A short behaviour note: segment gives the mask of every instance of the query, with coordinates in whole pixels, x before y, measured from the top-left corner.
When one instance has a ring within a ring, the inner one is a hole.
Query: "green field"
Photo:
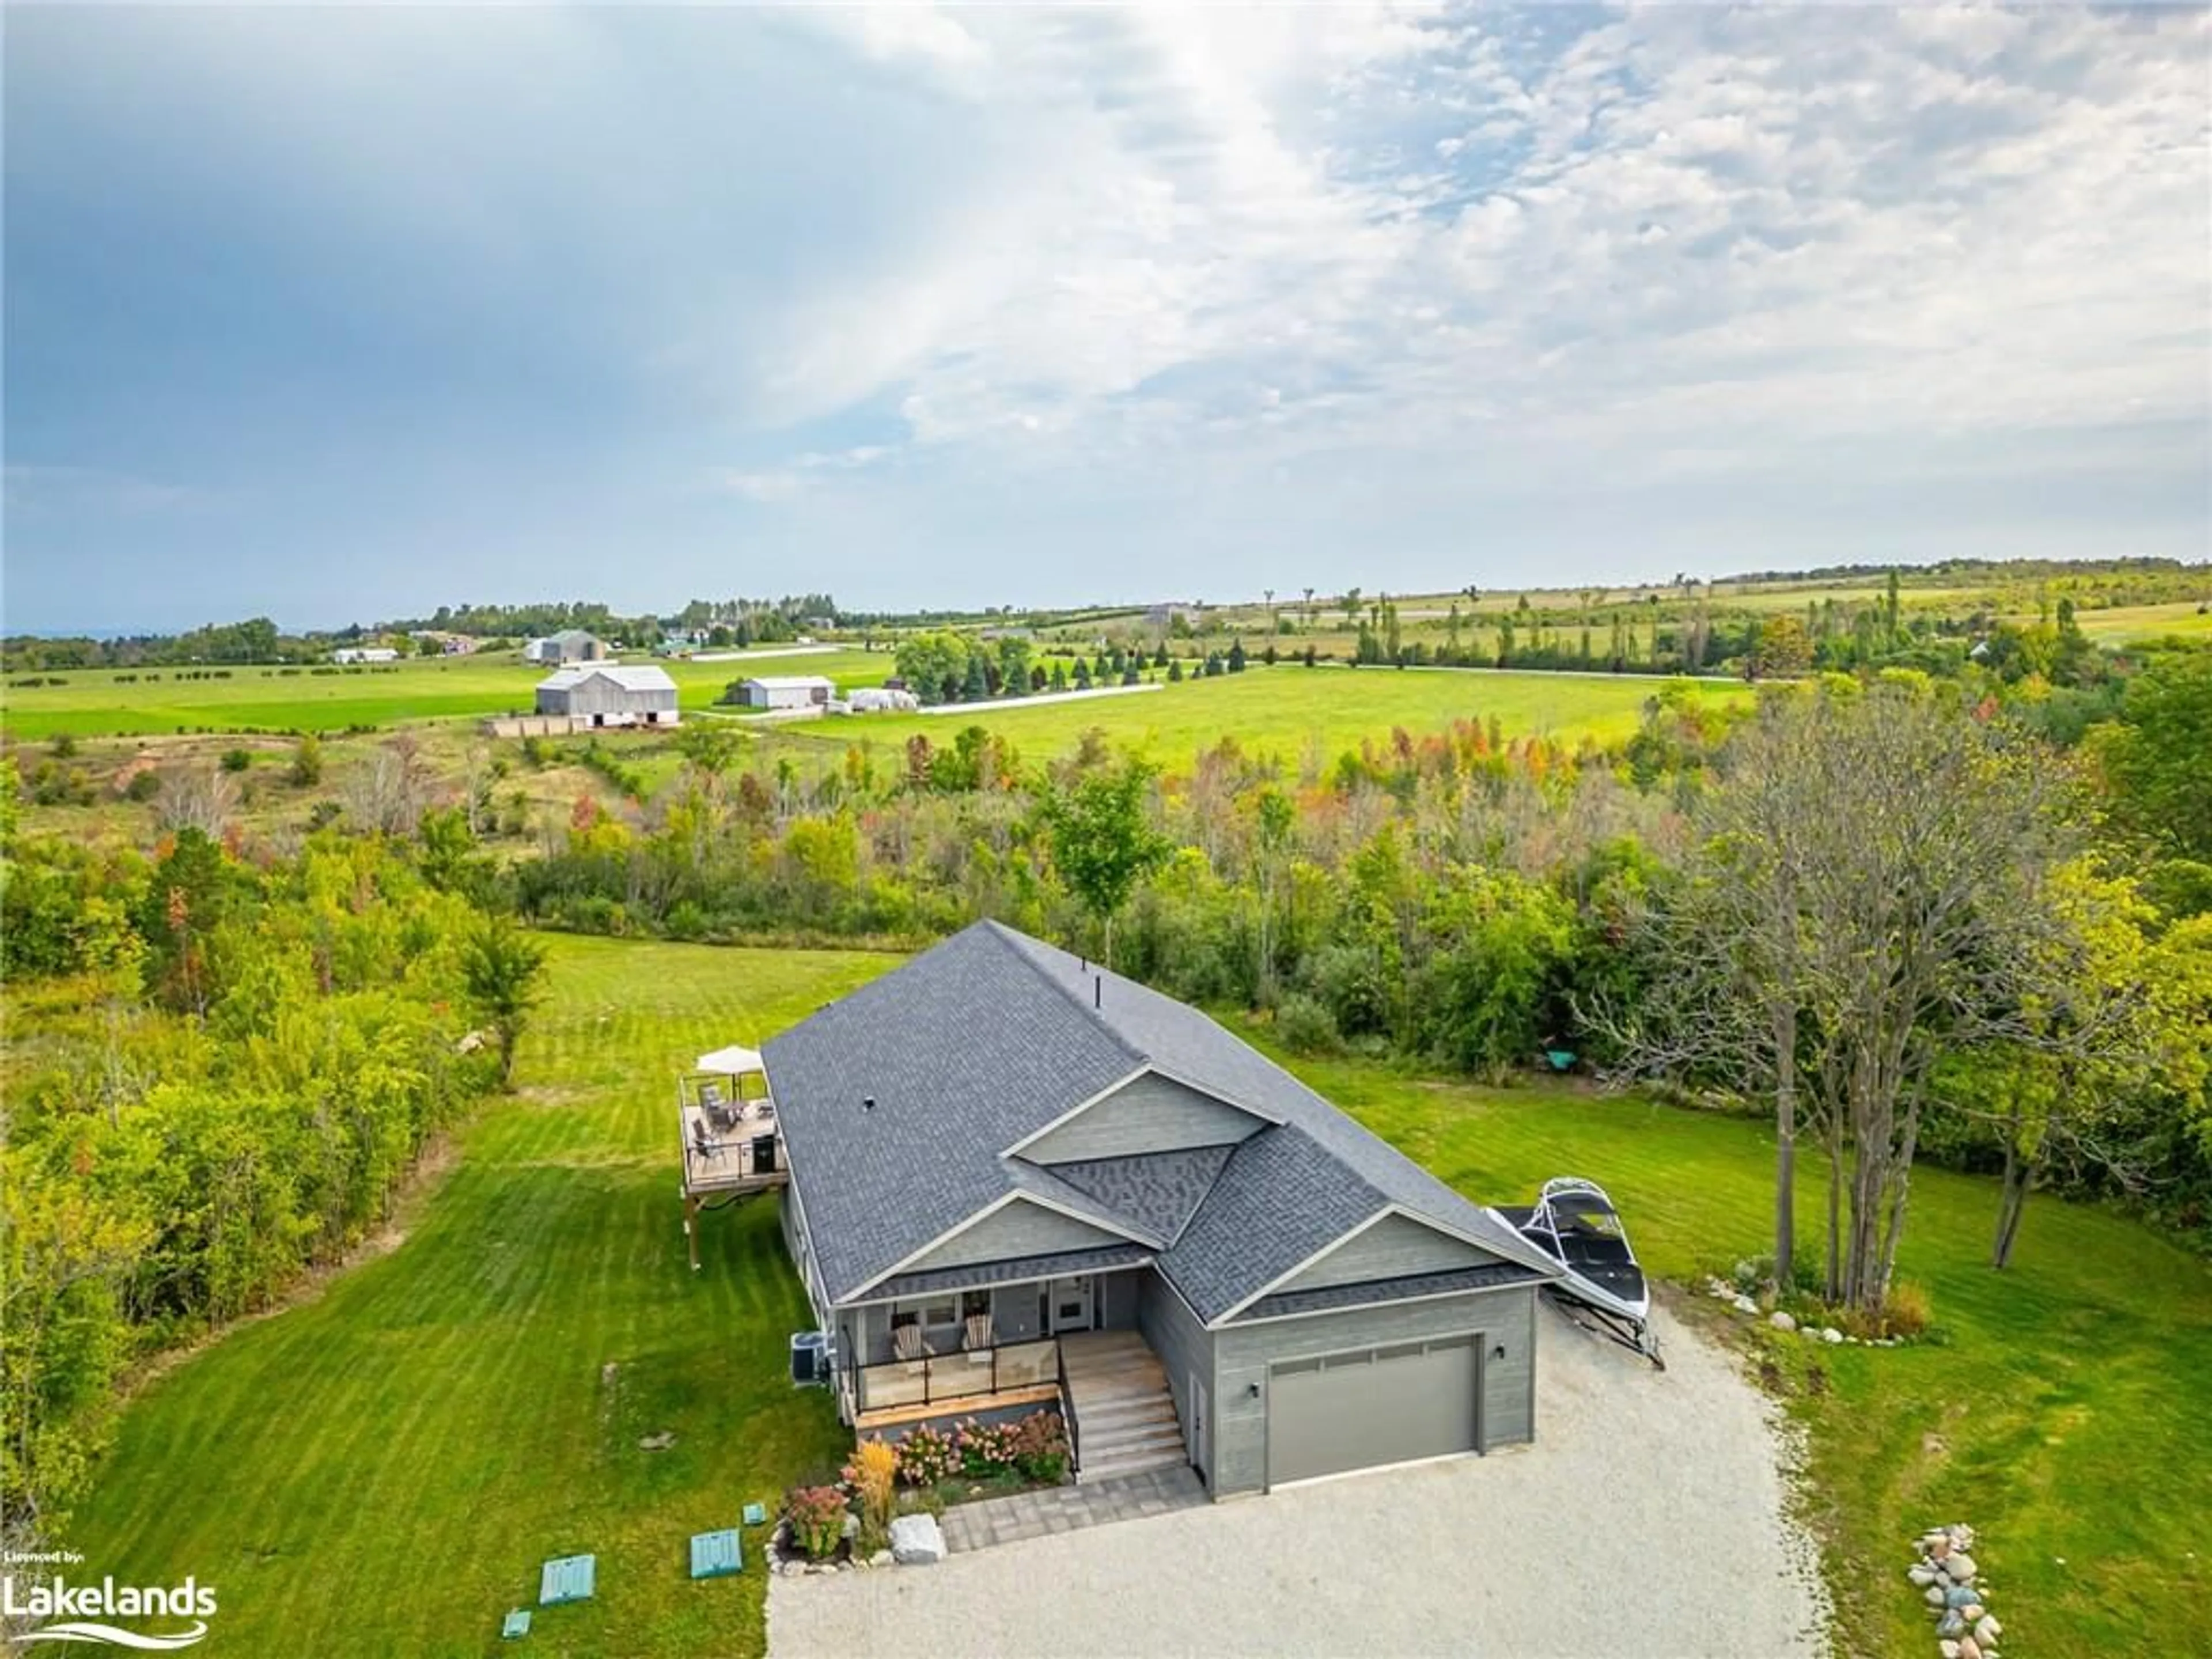
[[[1535,672],[1308,668],[1286,665],[1163,686],[1157,691],[1027,707],[1018,702],[998,702],[933,714],[854,716],[791,728],[801,736],[842,744],[860,739],[899,746],[917,732],[947,744],[964,725],[981,725],[1036,759],[1066,751],[1093,727],[1165,763],[1182,764],[1231,733],[1249,754],[1272,753],[1295,763],[1314,744],[1324,766],[1364,739],[1387,740],[1395,726],[1417,735],[1439,731],[1454,720],[1498,719],[1508,736],[1544,735],[1566,740],[1622,738],[1635,731],[1644,703],[1670,682],[1652,677],[1581,675]],[[1699,695],[1726,702],[1747,695],[1740,684],[1697,681]]]
[[[146,670],[120,682],[111,671],[82,671],[59,676],[65,684],[7,688],[0,724],[16,739],[36,739],[66,733],[76,736],[173,734],[181,731],[336,731],[356,726],[381,727],[410,721],[528,711],[545,670],[505,653],[495,659],[449,658],[416,659],[380,668],[364,665],[323,674],[248,666],[232,668],[227,679],[179,680],[175,670]],[[826,674],[842,686],[878,684],[894,671],[890,654],[854,650],[718,662],[662,661],[678,685],[680,706],[687,710],[708,708],[731,680],[761,675]]]
[[[2090,637],[2113,644],[2172,637],[2212,641],[2212,615],[2195,602],[2184,601],[2172,604],[2134,606],[2117,606],[2099,610],[2082,610],[2076,612],[2077,625]]]
[[[398,1249],[339,1277],[318,1300],[239,1330],[150,1387],[126,1413],[117,1455],[64,1541],[119,1580],[167,1583],[190,1571],[219,1591],[222,1650],[252,1654],[497,1654],[500,1614],[530,1598],[544,1557],[584,1549],[599,1555],[599,1599],[540,1613],[526,1650],[548,1655],[757,1654],[763,1644],[763,1577],[694,1585],[684,1577],[684,1539],[834,1461],[843,1443],[825,1397],[787,1385],[785,1340],[807,1316],[764,1203],[708,1218],[702,1274],[687,1273],[676,1201],[668,1084],[684,1058],[713,1043],[758,1039],[880,969],[888,957],[555,939],[551,997],[523,1048],[520,1097],[490,1105]],[[2203,1502],[2200,1425],[2212,1407],[2212,1267],[2109,1213],[2037,1200],[2008,1273],[1981,1266],[1996,1201],[1993,1182],[1928,1170],[1917,1176],[1903,1271],[1932,1290],[1942,1340],[1901,1351],[1832,1350],[1774,1339],[1793,1407],[1811,1429],[1816,1519],[1830,1539],[1850,1652],[1911,1652],[1931,1644],[1900,1572],[1911,1532],[1929,1521],[1971,1520],[2014,1648],[2032,1654],[2179,1651],[2212,1625],[2212,1519]],[[1498,1201],[1572,1170],[1610,1186],[1654,1270],[1683,1279],[1759,1249],[1765,1233],[1770,1141],[1759,1125],[1543,1084],[1503,1091],[1419,1080],[1361,1062],[1300,1066],[1318,1087],[1471,1195]],[[679,1437],[673,1450],[642,1453],[638,1437],[665,1429]],[[1814,1214],[1819,1172],[1808,1168],[1802,1206]]]

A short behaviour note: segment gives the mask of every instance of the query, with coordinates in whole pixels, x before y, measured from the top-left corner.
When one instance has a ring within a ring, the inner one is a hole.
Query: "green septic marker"
[[[595,1556],[590,1553],[550,1559],[544,1564],[541,1573],[540,1605],[553,1605],[592,1598],[595,1589]]]
[[[755,1502],[747,1504],[743,1507],[742,1518],[745,1526],[757,1526],[764,1524],[767,1519],[767,1510],[763,1504]]]
[[[730,1528],[695,1534],[690,1539],[690,1577],[695,1580],[734,1575],[742,1571],[742,1556],[738,1531]]]

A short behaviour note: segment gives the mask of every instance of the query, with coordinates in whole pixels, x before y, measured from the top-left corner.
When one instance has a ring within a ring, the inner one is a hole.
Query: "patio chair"
[[[892,1334],[894,1353],[897,1359],[911,1362],[921,1361],[931,1357],[932,1352],[926,1341],[920,1324],[909,1324],[894,1328]]]
[[[969,1315],[963,1322],[963,1347],[967,1352],[971,1364],[981,1364],[990,1363],[995,1342],[991,1316],[988,1314]]]
[[[720,1141],[709,1138],[704,1121],[694,1119],[692,1125],[692,1140],[694,1152],[702,1158],[718,1160],[722,1157],[723,1149]]]

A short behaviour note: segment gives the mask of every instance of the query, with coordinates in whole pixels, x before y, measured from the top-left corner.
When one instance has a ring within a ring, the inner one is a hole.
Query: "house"
[[[739,690],[744,705],[750,708],[769,709],[789,709],[826,706],[836,694],[834,682],[823,677],[793,676],[755,678],[744,681]]]
[[[380,664],[397,662],[400,654],[396,648],[386,647],[350,647],[337,648],[331,653],[331,662],[341,665]]]
[[[988,921],[975,925],[775,1037],[763,1051],[787,1242],[830,1351],[840,1414],[861,1434],[899,1437],[921,1422],[1012,1419],[1050,1405],[1066,1413],[1080,1479],[1190,1462],[1218,1498],[1355,1468],[1476,1451],[1532,1438],[1535,1291],[1557,1271],[1522,1239],[1194,1008]]]
[[[536,708],[538,714],[568,719],[574,728],[641,726],[672,726],[678,722],[677,687],[665,669],[653,665],[625,666],[608,664],[562,667],[536,687]]]
[[[605,660],[611,655],[605,643],[586,631],[571,629],[527,641],[522,651],[526,661],[553,665]]]

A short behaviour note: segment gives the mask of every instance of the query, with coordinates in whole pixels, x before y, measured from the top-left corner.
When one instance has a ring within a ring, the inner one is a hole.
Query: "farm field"
[[[533,688],[548,671],[503,653],[496,658],[427,659],[326,674],[238,665],[222,679],[179,679],[175,670],[77,671],[59,677],[64,684],[7,688],[1,723],[12,738],[28,740],[56,736],[160,735],[187,731],[337,731],[356,726],[383,727],[411,721],[526,711],[532,706]],[[679,689],[679,706],[689,711],[712,705],[730,681],[758,674],[823,674],[845,685],[878,684],[894,671],[890,654],[854,649],[795,656],[764,655],[754,662],[663,660]]]
[[[860,739],[898,746],[917,733],[946,744],[964,725],[981,725],[1035,759],[1072,750],[1084,732],[1094,728],[1167,764],[1180,764],[1231,735],[1251,754],[1273,753],[1292,761],[1316,743],[1322,764],[1365,739],[1385,740],[1395,726],[1419,735],[1442,730],[1454,720],[1498,719],[1508,735],[1607,739],[1627,736],[1638,726],[1644,703],[1671,682],[1654,677],[1493,672],[1254,665],[1242,675],[1188,679],[1152,693],[1025,708],[1018,702],[981,704],[951,714],[854,717],[793,726],[794,735],[843,744]],[[1747,696],[1744,687],[1731,682],[1696,681],[1698,694],[1726,703]]]
[[[785,1380],[785,1339],[806,1316],[769,1206],[755,1203],[707,1218],[702,1273],[688,1275],[672,1190],[667,1082],[684,1058],[715,1042],[759,1039],[890,964],[890,957],[554,938],[550,995],[523,1045],[520,1097],[490,1104],[393,1251],[340,1276],[319,1299],[240,1329],[152,1385],[127,1411],[116,1456],[64,1540],[104,1570],[155,1583],[193,1571],[222,1595],[217,1633],[234,1652],[498,1654],[500,1614],[528,1601],[542,1558],[581,1549],[599,1554],[599,1599],[538,1613],[530,1650],[546,1655],[757,1654],[763,1645],[762,1575],[695,1585],[684,1578],[684,1538],[835,1464],[844,1444],[826,1398]],[[2115,1215],[2037,1199],[2008,1273],[1981,1266],[1997,1198],[1990,1180],[1922,1171],[1903,1272],[1931,1290],[1941,1338],[1903,1351],[1781,1349],[1777,1364],[1810,1437],[1818,1522],[1832,1542],[1850,1651],[1910,1652],[1929,1639],[1899,1571],[1911,1530],[1933,1519],[1971,1518],[2014,1640],[2033,1653],[2149,1652],[2212,1617],[2212,1523],[2200,1502],[2197,1427],[2212,1405],[2212,1268]],[[1609,1185],[1655,1272],[1686,1279],[1762,1247],[1772,1146],[1761,1125],[1544,1081],[1507,1090],[1437,1082],[1352,1060],[1294,1065],[1317,1087],[1471,1196],[1503,1201],[1571,1170]],[[1820,1171],[1808,1167],[1800,1206],[1816,1215]],[[641,1434],[674,1431],[672,1450],[641,1453]]]
[[[2100,610],[2080,610],[2075,619],[2082,632],[2093,638],[2116,644],[2172,637],[2212,641],[2212,615],[2195,602],[2184,601],[2164,605],[2111,607]]]

